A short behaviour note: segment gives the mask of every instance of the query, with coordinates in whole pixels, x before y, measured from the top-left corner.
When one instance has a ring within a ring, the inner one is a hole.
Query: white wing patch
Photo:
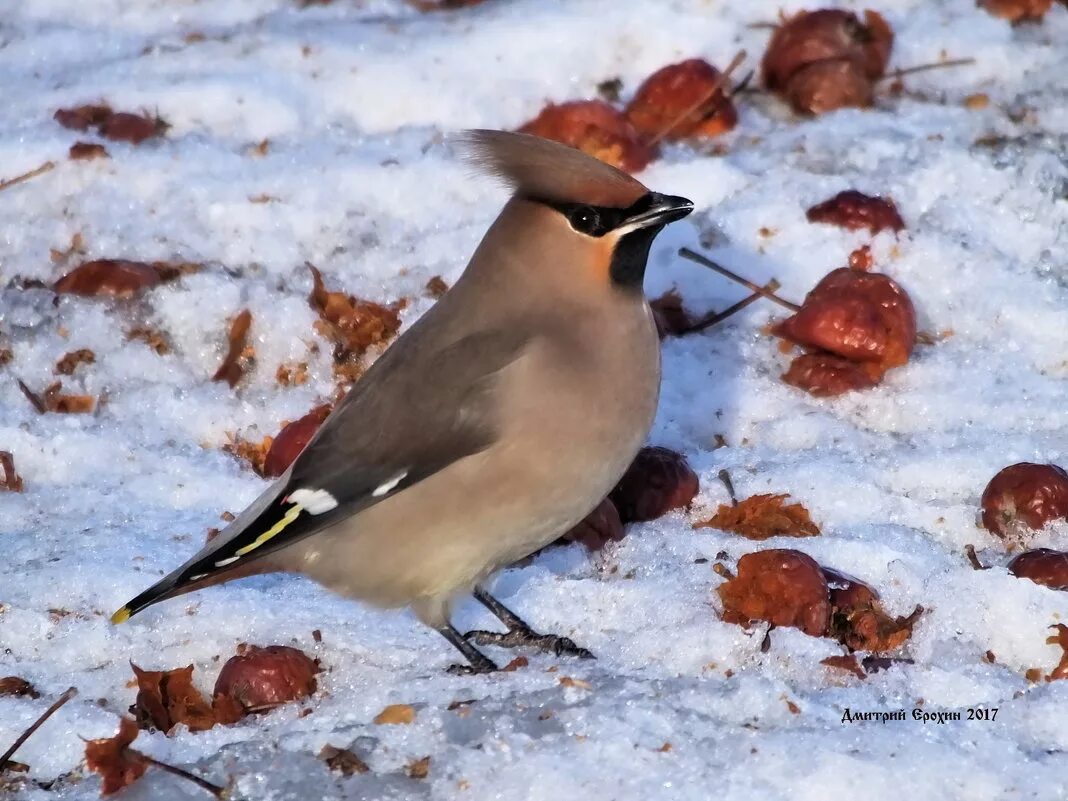
[[[312,515],[317,515],[325,513],[337,508],[338,502],[328,491],[320,489],[306,489],[302,488],[294,491],[287,498],[288,502],[299,505],[307,512]]]
[[[373,491],[372,496],[375,497],[380,497],[386,495],[393,489],[408,475],[408,471],[403,471],[382,484]]]

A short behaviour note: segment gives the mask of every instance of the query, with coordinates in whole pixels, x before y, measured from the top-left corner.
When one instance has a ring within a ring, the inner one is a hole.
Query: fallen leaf
[[[324,761],[331,770],[346,776],[369,773],[370,768],[362,759],[350,750],[338,748],[327,744],[319,751],[318,758]]]
[[[308,301],[321,317],[315,328],[334,343],[334,374],[347,381],[355,380],[363,371],[362,358],[371,347],[383,345],[394,337],[400,329],[400,318],[398,312],[405,306],[404,302],[398,302],[388,307],[368,301],[359,300],[342,292],[326,291],[320,271],[309,263],[308,267],[313,276],[313,288]]]
[[[231,322],[228,337],[228,350],[221,365],[213,376],[212,381],[226,381],[230,387],[235,387],[244,375],[254,354],[251,347],[246,344],[252,320],[252,314],[248,309],[244,309],[235,316]]]
[[[13,492],[22,492],[24,488],[24,484],[23,480],[16,471],[15,467],[13,454],[8,451],[0,451],[0,471],[2,471],[2,478],[0,478],[0,489]]]
[[[227,434],[228,442],[222,447],[223,451],[231,454],[248,463],[259,476],[266,476],[265,465],[267,456],[273,444],[273,438],[267,435],[257,442],[245,440],[233,434]]]
[[[582,679],[573,678],[568,676],[559,677],[559,684],[566,687],[576,688],[586,690],[593,690],[593,685]]]
[[[95,354],[92,350],[86,349],[81,349],[66,353],[55,365],[54,372],[63,375],[71,375],[80,364],[94,364],[96,359]]]
[[[276,380],[279,385],[284,387],[295,386],[300,386],[307,382],[309,375],[309,366],[307,362],[297,362],[295,363],[286,363],[279,365],[276,374]]]
[[[513,659],[502,669],[502,672],[514,672],[518,669],[529,666],[529,660],[523,656],[518,656]]]
[[[713,518],[694,524],[694,528],[714,528],[732,532],[753,540],[764,540],[775,536],[806,537],[820,535],[820,528],[812,521],[807,509],[800,503],[786,504],[787,494],[761,494],[744,499],[735,506],[720,504]]]
[[[439,298],[445,294],[449,288],[446,282],[440,276],[436,275],[429,279],[425,287],[426,292],[432,297]]]
[[[386,707],[373,719],[373,723],[383,725],[410,724],[416,719],[416,710],[412,705],[406,704],[394,704]]]
[[[426,779],[429,773],[431,759],[430,755],[412,762],[407,766],[406,771],[409,778],[416,779]]]
[[[851,654],[845,655],[830,656],[820,661],[821,664],[851,673],[862,680],[867,678],[867,674],[861,667],[855,655]]]
[[[1062,650],[1062,652],[1059,663],[1048,676],[1048,680],[1056,680],[1068,678],[1068,627],[1064,624],[1056,624],[1050,628],[1056,629],[1057,633],[1046,639],[1047,644],[1058,645]]]
[[[126,339],[129,341],[138,341],[142,342],[152,349],[159,355],[167,355],[172,351],[171,346],[165,335],[158,330],[143,326],[138,326],[126,332]]]
[[[192,731],[210,730],[218,721],[212,708],[192,683],[193,665],[168,671],[146,671],[131,663],[136,679],[138,691],[135,702],[130,711],[141,728],[158,730],[168,734],[178,725],[184,724]]]
[[[26,696],[36,700],[41,694],[35,689],[31,683],[20,677],[14,676],[9,676],[4,678],[0,678],[0,696]]]
[[[107,795],[117,792],[138,780],[146,771],[149,764],[143,755],[128,746],[137,738],[139,732],[137,724],[131,719],[124,717],[120,720],[119,732],[113,737],[86,741],[85,752],[86,763],[89,770],[101,774],[102,778],[101,795]]]

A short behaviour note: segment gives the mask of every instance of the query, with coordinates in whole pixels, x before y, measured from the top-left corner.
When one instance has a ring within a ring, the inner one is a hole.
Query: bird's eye
[[[598,235],[602,233],[600,216],[594,208],[587,206],[581,206],[572,211],[569,216],[569,221],[573,229],[581,233],[589,235]]]

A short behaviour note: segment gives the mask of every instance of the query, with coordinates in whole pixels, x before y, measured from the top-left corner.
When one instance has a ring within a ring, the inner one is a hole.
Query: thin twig
[[[721,469],[717,475],[719,479],[726,487],[732,506],[737,507],[738,502],[732,480],[729,473],[726,469]]]
[[[912,74],[939,69],[970,65],[977,63],[974,58],[968,57],[940,62],[926,64],[895,70],[880,77],[877,81],[897,79]]]
[[[78,694],[78,690],[72,686],[65,691],[38,719],[18,737],[14,743],[0,758],[0,771],[1,773],[9,760],[27,739],[57,711],[70,700]]]
[[[745,286],[754,292],[792,311],[796,312],[800,310],[800,306],[782,298],[749,280],[733,272],[705,256],[683,246],[678,252],[680,256],[709,268],[732,280]]]
[[[150,756],[138,751],[138,755],[148,763],[164,771],[183,778],[196,784],[213,795],[217,798],[222,799],[226,797],[227,791],[225,787],[219,786],[183,769],[177,767],[160,761]]]
[[[0,192],[18,184],[31,179],[52,170],[55,166],[55,162],[49,161],[28,172],[6,180],[0,181]]]
[[[45,414],[47,410],[40,397],[32,390],[20,379],[16,379],[19,387],[31,404],[39,414]]]
[[[976,551],[973,545],[967,544],[964,549],[967,558],[974,570],[985,570],[989,569],[981,563],[977,556]]]
[[[716,93],[721,91],[726,84],[731,74],[744,60],[747,53],[743,50],[737,53],[725,69],[717,78],[712,85],[701,97],[698,101],[687,108],[654,136],[644,143],[650,147],[656,144],[692,114],[696,112],[712,100]]]
[[[755,292],[721,311],[710,315],[696,322],[678,334],[680,336],[701,331],[713,326],[728,318],[747,307],[762,297],[763,293]],[[772,279],[762,288],[769,292],[773,292],[781,287],[777,280]]]

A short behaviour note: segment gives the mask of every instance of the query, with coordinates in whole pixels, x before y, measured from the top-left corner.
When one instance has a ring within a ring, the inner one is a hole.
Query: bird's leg
[[[509,631],[503,633],[480,630],[467,632],[464,637],[480,645],[494,645],[507,648],[513,648],[526,646],[561,655],[567,654],[586,659],[595,658],[591,652],[575,644],[570,638],[554,635],[537,633],[522,619],[481,587],[476,587],[473,594],[476,599],[505,624]]]
[[[443,627],[436,629],[439,633],[463,654],[470,664],[466,665],[453,665],[448,669],[448,673],[463,675],[481,674],[495,672],[499,670],[498,666],[477,649],[451,625],[447,623]]]

